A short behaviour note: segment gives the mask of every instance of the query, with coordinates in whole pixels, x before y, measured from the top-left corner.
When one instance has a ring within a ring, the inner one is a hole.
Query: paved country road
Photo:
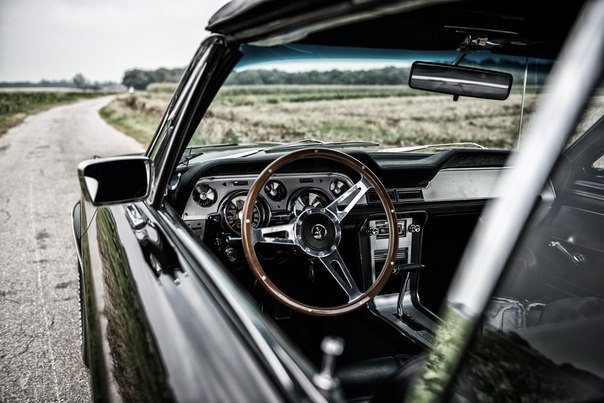
[[[78,293],[78,282],[75,250],[71,229],[71,209],[80,195],[76,171],[79,162],[94,155],[106,156],[144,151],[140,144],[110,127],[98,116],[98,110],[112,98],[100,98],[60,107],[28,117],[23,124],[12,129],[0,138],[0,402],[90,402],[89,381],[87,371],[81,362]]]

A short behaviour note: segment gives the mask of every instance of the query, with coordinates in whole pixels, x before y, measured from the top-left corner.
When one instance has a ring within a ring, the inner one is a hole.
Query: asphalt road
[[[90,400],[88,373],[81,361],[77,271],[75,251],[71,228],[71,209],[79,197],[77,166],[79,162],[95,155],[105,156],[144,151],[140,144],[110,127],[98,115],[98,110],[111,99],[100,98],[60,107],[28,117],[24,123],[0,137],[0,402],[85,402]]]

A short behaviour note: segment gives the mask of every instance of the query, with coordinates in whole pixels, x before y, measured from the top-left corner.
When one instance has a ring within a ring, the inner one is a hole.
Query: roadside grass
[[[109,104],[100,110],[100,116],[108,123],[120,131],[132,137],[144,145],[148,145],[160,121],[163,111],[167,105],[169,100],[162,102],[157,107],[157,102],[153,104],[148,94],[139,94],[119,97]]]
[[[226,86],[221,89],[191,141],[191,145],[261,141],[294,141],[311,137],[328,141],[356,140],[361,139],[375,141],[383,145],[392,147],[452,142],[476,142],[484,146],[509,149],[515,147],[518,136],[521,94],[513,92],[506,101],[498,102],[463,97],[454,103],[451,96],[419,92],[403,86],[375,86],[259,85],[241,86]],[[150,86],[147,91],[119,98],[102,110],[102,114],[109,123],[145,144],[149,143],[175,89],[175,85],[162,84]],[[525,104],[530,111],[537,95],[529,87]]]
[[[71,103],[83,99],[93,98],[109,94],[105,92],[90,92],[56,89],[42,91],[40,90],[3,90],[0,91],[0,135],[4,134],[9,129],[21,123],[27,116],[50,108],[54,106]]]

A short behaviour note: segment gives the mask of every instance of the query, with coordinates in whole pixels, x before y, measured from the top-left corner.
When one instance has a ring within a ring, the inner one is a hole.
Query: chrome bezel
[[[321,258],[331,255],[337,248],[341,240],[342,230],[336,215],[331,212],[331,211],[324,208],[310,208],[303,211],[297,218],[294,223],[295,243],[309,256]],[[318,250],[313,248],[305,242],[302,233],[302,229],[305,218],[315,214],[319,214],[325,217],[334,225],[335,231],[335,237],[332,246],[327,250]]]
[[[246,198],[249,191],[246,190],[232,192],[225,197],[219,209],[222,221],[225,228],[234,233],[240,235],[241,232],[232,227],[227,218],[227,208],[230,203],[237,198],[241,197]],[[259,195],[255,204],[254,209],[258,209],[260,216],[257,226],[252,226],[255,228],[259,228],[265,226],[270,222],[271,216],[271,211],[265,199]]]
[[[321,208],[327,207],[334,199],[321,189],[316,187],[305,187],[300,189],[299,189],[294,193],[290,197],[287,204],[288,211],[290,211],[293,216],[296,216],[295,203],[301,195],[307,192],[314,192],[325,198],[327,204]],[[315,209],[321,207],[313,207],[307,206],[300,214],[309,209]]]

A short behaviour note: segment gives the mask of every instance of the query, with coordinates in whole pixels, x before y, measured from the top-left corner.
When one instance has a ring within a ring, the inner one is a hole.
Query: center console
[[[398,227],[397,225],[398,245],[394,270],[394,274],[397,275],[402,273],[421,269],[420,261],[422,236],[423,227],[426,220],[426,212],[409,212],[397,215]],[[375,216],[367,219],[363,226],[359,235],[359,240],[361,243],[362,259],[366,260],[371,270],[371,274],[370,283],[374,282],[380,271],[386,258],[389,243],[388,234],[388,223],[383,217]],[[396,292],[401,291],[398,288]]]
[[[438,319],[421,305],[417,292],[418,280],[424,267],[421,263],[421,252],[424,228],[427,220],[427,213],[423,211],[414,211],[397,214],[397,222],[398,246],[393,273],[389,282],[380,295],[375,297],[370,307],[372,312],[403,332],[421,346],[430,346],[433,342],[433,336],[436,324]],[[374,281],[382,268],[387,254],[389,239],[388,232],[388,223],[383,217],[373,216],[367,219],[359,235],[361,246],[362,255],[371,269],[371,278],[366,280]]]

